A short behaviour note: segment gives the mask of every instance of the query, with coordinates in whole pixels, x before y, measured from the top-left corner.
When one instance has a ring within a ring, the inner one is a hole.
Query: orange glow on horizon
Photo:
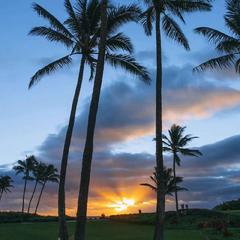
[[[128,208],[133,206],[135,205],[135,201],[134,199],[130,199],[124,198],[120,201],[116,201],[116,203],[108,205],[108,207],[115,209],[118,212],[122,212],[126,210],[128,210]]]

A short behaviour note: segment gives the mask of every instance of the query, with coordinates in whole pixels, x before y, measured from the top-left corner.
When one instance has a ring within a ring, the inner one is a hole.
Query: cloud
[[[237,198],[240,188],[239,181],[235,181],[240,175],[240,167],[238,161],[240,155],[240,151],[238,147],[240,144],[240,135],[238,135],[200,148],[203,154],[202,158],[191,158],[183,157],[182,166],[177,169],[177,174],[184,177],[183,187],[188,187],[189,191],[180,193],[180,202],[189,203],[190,207],[211,207],[223,201]],[[155,202],[154,192],[139,185],[141,183],[150,181],[148,176],[152,173],[155,162],[153,155],[144,153],[135,154],[125,153],[120,153],[114,154],[110,152],[96,153],[93,160],[90,196],[90,204],[89,213],[94,215],[99,214],[103,211],[108,214],[114,213],[114,209],[106,206],[125,197],[134,198],[138,203],[136,208],[131,208],[134,213],[140,208],[145,211],[153,211]],[[80,161],[76,160],[72,160],[69,165],[68,172],[68,178],[66,187],[68,199],[67,204],[68,212],[74,215],[79,184],[80,166]],[[4,199],[10,199],[6,201],[3,200],[2,209],[19,209],[21,205],[21,199],[23,183],[19,177],[15,177],[13,172],[8,172],[14,179],[15,190]],[[49,184],[46,189],[40,208],[40,212],[56,213],[57,199],[57,190],[55,184]],[[165,156],[165,161],[170,167],[171,163],[171,156]],[[33,186],[31,183],[28,188],[27,198],[29,198]],[[173,200],[169,198],[168,208],[174,207]],[[99,209],[97,209],[96,201],[99,202]],[[74,154],[80,154],[80,151]]]
[[[138,185],[148,180],[155,166],[154,155],[146,153],[132,154],[128,152],[116,153],[113,148],[117,144],[147,136],[154,136],[154,114],[155,108],[154,99],[154,84],[147,86],[140,82],[131,82],[124,77],[103,89],[100,102],[95,136],[95,148],[93,160],[89,210],[89,214],[95,215],[104,212],[109,214],[115,211],[107,206],[124,197],[135,198],[138,203],[136,208],[131,209],[135,212],[141,207],[144,211],[154,210],[154,193]],[[209,145],[203,146],[200,150],[204,153],[203,157],[194,159],[185,158],[182,167],[178,169],[178,174],[185,177],[184,184],[191,190],[180,195],[181,200],[187,202],[196,207],[202,206],[211,208],[218,201],[236,197],[236,191],[238,187],[240,166],[238,166],[240,135]],[[192,65],[187,65],[180,67],[173,66],[165,68],[164,83],[164,126],[173,122],[180,122],[186,119],[210,117],[215,114],[239,106],[240,98],[240,92],[229,87],[219,86],[212,82],[207,81],[204,76],[196,76],[191,73]],[[81,171],[81,164],[82,152],[86,131],[89,104],[87,100],[77,118],[72,141],[67,178],[67,208],[69,214],[75,214],[75,209],[79,186],[79,178]],[[50,134],[39,147],[39,159],[44,161],[53,163],[59,167],[66,130],[66,125],[56,134]],[[56,213],[57,207],[57,187],[53,184],[48,184],[40,207],[41,213]],[[13,199],[2,204],[3,209],[21,209],[22,181],[20,177],[15,177],[13,172],[8,173],[14,176],[15,186],[14,192],[5,199]],[[27,199],[29,197],[33,187],[31,183],[28,188]],[[170,164],[171,159],[166,155],[166,162]],[[210,195],[209,186],[215,190]],[[174,205],[172,201],[168,201],[170,207]],[[228,197],[220,192],[228,192]],[[97,211],[96,201],[100,206]]]

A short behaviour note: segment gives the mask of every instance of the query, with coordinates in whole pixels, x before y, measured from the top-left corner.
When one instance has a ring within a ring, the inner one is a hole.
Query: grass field
[[[104,222],[97,221],[99,222],[92,222],[88,223],[87,228],[87,240],[152,240],[153,226],[131,224],[111,222],[106,221]],[[51,240],[57,239],[57,223],[31,223],[27,224],[15,223],[10,224],[0,224],[0,240]],[[211,230],[207,231],[195,230],[179,230],[173,230],[166,230],[166,240],[207,240],[205,239],[213,240],[220,240],[224,239],[220,234],[216,234],[216,232]],[[235,232],[233,237],[228,237],[227,240],[233,240],[240,239],[240,235],[237,234],[237,230],[232,230],[230,231]],[[69,223],[69,229],[72,236],[74,229],[74,223]]]
[[[228,210],[226,211],[222,211],[223,213],[227,213],[233,215],[240,216],[240,210]]]

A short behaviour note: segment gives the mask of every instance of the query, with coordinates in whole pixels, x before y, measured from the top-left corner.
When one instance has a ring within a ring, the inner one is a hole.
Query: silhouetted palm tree
[[[165,191],[165,195],[168,195],[173,196],[173,193],[181,191],[187,191],[187,189],[179,186],[178,184],[182,183],[183,182],[183,178],[181,177],[176,176],[176,177],[173,176],[173,172],[172,168],[168,168],[164,167],[164,179]],[[140,185],[148,187],[156,192],[159,185],[156,170],[151,177],[150,175],[151,182],[153,183],[146,183],[140,184]]]
[[[208,27],[200,27],[195,29],[195,32],[200,34],[204,36],[212,43],[216,45],[216,49],[221,55],[221,56],[211,59],[194,68],[194,71],[204,71],[207,69],[217,69],[230,68],[235,67],[236,72],[240,74],[240,60],[239,55],[240,57],[240,4],[239,0],[226,0],[227,13],[226,13],[224,18],[225,20],[225,24],[229,30],[230,34]]]
[[[35,166],[32,172],[33,172],[33,179],[35,182],[33,191],[29,202],[28,209],[28,213],[30,212],[31,204],[33,199],[38,185],[43,179],[46,166],[44,163],[38,162],[35,165]]]
[[[75,240],[85,240],[85,231],[87,208],[89,187],[91,168],[94,140],[94,135],[97,115],[100,96],[104,69],[105,60],[114,66],[121,66],[129,72],[141,78],[146,82],[149,82],[149,76],[145,68],[136,63],[135,59],[133,57],[120,54],[109,54],[110,47],[107,47],[107,39],[108,33],[114,34],[119,27],[125,23],[138,19],[139,11],[134,5],[126,6],[121,6],[117,8],[109,8],[109,12],[107,11],[108,5],[108,0],[101,0],[101,22],[100,31],[99,50],[93,91],[88,119],[87,133],[83,155],[82,166],[79,195],[78,200],[77,222],[75,234]],[[131,46],[129,41],[123,41],[126,46]]]
[[[37,162],[35,157],[33,156],[29,156],[31,157],[26,157],[26,159],[24,160],[18,160],[17,165],[12,168],[16,171],[16,175],[21,174],[23,174],[24,184],[23,194],[22,205],[22,215],[24,212],[25,200],[25,196],[27,184],[27,181],[32,181],[33,179],[32,175],[31,177],[31,172],[32,172],[35,166],[36,162]]]
[[[186,127],[182,127],[174,124],[168,132],[169,136],[169,137],[163,134],[163,146],[164,144],[163,150],[172,154],[173,156],[173,169],[174,179],[176,176],[176,163],[179,167],[181,163],[181,159],[179,155],[180,154],[186,156],[191,156],[198,157],[202,155],[202,153],[198,150],[194,149],[190,149],[186,147],[193,139],[198,138],[191,135],[184,135]],[[178,215],[178,209],[179,211],[178,204],[178,193],[176,189],[175,194],[176,207],[177,217]]]
[[[0,202],[2,198],[4,192],[6,193],[11,192],[10,189],[11,188],[13,187],[12,182],[13,184],[13,181],[11,177],[9,176],[0,176]]]
[[[37,72],[32,78],[29,87],[31,87],[39,81],[43,76],[51,73],[67,65],[71,64],[73,55],[81,55],[81,60],[78,80],[74,96],[67,130],[65,140],[61,164],[58,201],[59,207],[59,235],[60,239],[64,240],[68,239],[67,229],[65,215],[65,182],[67,165],[70,145],[75,119],[76,111],[82,83],[85,64],[89,65],[91,71],[90,78],[93,79],[96,66],[98,50],[98,45],[100,34],[100,6],[99,1],[95,0],[85,1],[76,1],[76,5],[73,6],[69,0],[65,0],[65,7],[68,17],[66,21],[62,23],[55,17],[45,9],[38,4],[34,4],[34,10],[41,16],[49,21],[50,27],[41,26],[33,28],[30,33],[32,35],[42,36],[51,41],[63,43],[69,50],[69,54],[49,64]],[[129,38],[122,33],[115,33],[118,26],[133,19],[133,12],[135,16],[141,12],[134,4],[126,7],[121,7],[117,10],[113,9],[109,11],[109,22],[107,40],[106,44],[107,48],[106,61],[115,67],[119,66],[137,75],[141,74],[146,70],[136,62],[134,58],[130,55],[133,51],[133,47]],[[119,50],[125,50],[128,54],[119,54]]]
[[[157,64],[156,81],[156,161],[157,173],[159,173],[159,190],[157,196],[157,216],[154,237],[155,240],[164,240],[164,223],[165,201],[165,197],[163,187],[163,173],[164,165],[162,149],[162,36],[161,31],[163,30],[167,37],[168,37],[184,47],[187,51],[190,49],[188,41],[180,28],[178,24],[173,17],[177,17],[181,21],[185,23],[183,16],[183,13],[189,12],[202,11],[211,11],[211,5],[209,0],[143,0],[147,7],[147,9],[142,15],[142,23],[145,31],[147,35],[152,35],[153,24],[155,21],[156,41],[156,60]]]
[[[59,181],[59,175],[57,174],[58,170],[53,166],[55,165],[49,164],[44,166],[44,170],[40,181],[39,182],[42,186],[40,192],[37,203],[35,210],[35,214],[37,214],[37,211],[39,206],[43,191],[44,190],[47,183],[47,182],[51,182],[58,183]]]

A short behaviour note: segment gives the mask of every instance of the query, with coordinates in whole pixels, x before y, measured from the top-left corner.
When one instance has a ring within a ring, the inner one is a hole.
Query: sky
[[[240,141],[240,79],[232,70],[201,73],[193,73],[192,69],[203,61],[217,55],[213,46],[202,37],[194,33],[193,29],[199,26],[209,26],[228,32],[224,25],[225,4],[223,0],[216,0],[212,12],[191,14],[186,16],[186,25],[181,25],[190,43],[191,51],[187,52],[169,39],[163,38],[163,59],[164,81],[163,100],[164,108],[163,112],[164,132],[174,123],[187,127],[186,132],[199,137],[191,143],[190,147],[195,147],[202,151],[203,156],[199,158],[183,158],[182,165],[177,170],[179,175],[184,177],[183,186],[190,190],[180,194],[180,203],[185,203],[192,207],[210,208],[223,201],[238,198],[240,189],[240,151],[239,147]],[[27,89],[30,78],[37,70],[53,60],[64,55],[66,51],[62,45],[51,43],[38,37],[28,36],[31,27],[48,24],[36,15],[32,9],[32,0],[23,1],[5,1],[0,10],[1,27],[2,32],[0,54],[0,107],[1,115],[0,122],[1,142],[0,175],[8,174],[12,176],[15,182],[14,191],[3,198],[0,204],[1,210],[19,210],[21,205],[22,181],[20,176],[16,176],[11,169],[18,159],[24,159],[26,155],[35,154],[39,160],[54,164],[59,167],[67,122],[78,71],[79,58],[74,59],[73,65],[42,79],[40,83],[30,90]],[[146,37],[141,26],[133,23],[124,26],[121,30],[131,38],[134,45],[136,58],[149,69],[153,82],[149,87],[120,69],[114,69],[106,66],[97,123],[88,215],[92,215],[137,212],[139,208],[146,212],[155,210],[155,193],[141,186],[141,182],[148,182],[154,167],[154,106],[155,52],[154,37]],[[89,102],[92,90],[92,82],[88,81],[89,72],[87,68],[81,94],[72,142],[67,182],[67,213],[75,215],[81,165],[82,150],[85,136]],[[41,214],[57,214],[57,185],[48,184],[40,208]],[[66,17],[62,0],[39,0],[37,2],[63,21]],[[167,210],[174,207],[173,199],[167,198]],[[171,156],[165,156],[165,164],[171,167]],[[27,198],[33,187],[31,182],[28,188]]]

